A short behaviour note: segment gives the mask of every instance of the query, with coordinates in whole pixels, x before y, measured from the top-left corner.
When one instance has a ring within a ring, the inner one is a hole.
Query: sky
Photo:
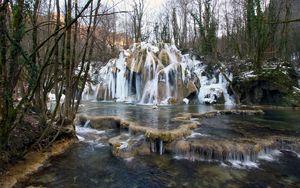
[[[153,26],[157,21],[160,17],[161,11],[165,8],[167,0],[144,0],[145,2],[145,15],[143,20],[147,22],[143,24],[149,29],[149,26]],[[111,11],[130,11],[132,10],[133,0],[101,0],[102,5],[105,5],[111,8],[110,10]],[[130,19],[128,14],[119,14],[118,17],[122,19],[118,19],[119,23],[123,19],[129,20]],[[81,7],[83,7],[88,0],[78,0],[80,8]],[[64,4],[65,0],[60,0],[60,5],[62,8],[62,12],[64,9]],[[226,0],[217,0],[219,9],[221,7],[220,4]],[[118,30],[121,32],[123,26],[120,26]],[[221,35],[221,28],[218,29],[220,29],[218,35]],[[95,3],[97,3],[97,0],[94,0]],[[115,7],[114,10],[110,7]],[[175,2],[175,0],[171,1],[169,2]],[[222,13],[220,13],[220,14],[222,18]]]
[[[163,4],[164,0],[145,0],[145,4],[147,9],[159,9]],[[127,8],[126,7],[130,8],[130,7],[133,3],[133,1],[131,0],[107,0],[109,1],[120,2],[119,6],[117,7],[121,9],[123,8]]]
[[[133,0],[102,0],[101,4],[117,4],[118,9],[122,10],[127,9],[129,9],[132,4]],[[162,3],[166,0],[145,0],[145,1],[147,8],[152,9],[158,9],[164,4]],[[87,1],[88,0],[78,0],[79,4],[84,5]],[[60,0],[60,5],[63,6],[65,1],[66,0]],[[95,1],[96,3],[96,0]]]

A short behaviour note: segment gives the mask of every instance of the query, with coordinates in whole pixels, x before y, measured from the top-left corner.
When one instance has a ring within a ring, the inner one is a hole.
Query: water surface
[[[253,165],[233,165],[223,161],[192,161],[181,158],[171,153],[166,153],[162,156],[155,153],[145,156],[137,156],[133,158],[124,159],[118,158],[112,155],[110,147],[107,143],[108,139],[119,134],[117,130],[96,131],[88,128],[77,128],[80,141],[73,146],[70,150],[63,154],[50,160],[46,166],[37,173],[31,176],[29,180],[18,185],[21,187],[30,186],[55,187],[149,187],[249,187],[300,187],[300,155],[294,155],[278,152],[260,159]],[[272,135],[283,135],[287,137],[299,137],[300,125],[300,111],[266,111],[265,115],[255,116],[238,116],[234,115],[224,116],[218,116],[204,121],[202,126],[194,131],[210,137],[227,140],[240,139],[247,137],[254,138],[260,138]],[[139,106],[123,104],[107,103],[95,103],[89,102],[80,110],[90,115],[117,115],[128,120],[135,121],[146,126],[150,126],[157,127],[172,126],[171,118],[178,113],[183,112],[203,112],[213,110],[215,107],[205,106],[190,106],[186,105],[178,106],[167,106],[161,107],[157,110],[153,110],[151,106]]]

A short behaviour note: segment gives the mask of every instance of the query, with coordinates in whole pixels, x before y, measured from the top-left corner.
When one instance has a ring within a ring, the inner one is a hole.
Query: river
[[[261,187],[300,187],[300,144],[298,139],[300,135],[300,112],[291,110],[264,110],[264,115],[254,115],[250,116],[240,115],[224,115],[202,120],[191,136],[184,138],[185,142],[207,144],[206,147],[217,147],[224,152],[221,147],[226,147],[229,151],[232,147],[239,148],[245,145],[257,144],[261,142],[267,142],[271,139],[281,143],[268,148],[264,148],[257,155],[236,153],[225,156],[216,156],[215,150],[209,156],[206,151],[202,151],[202,155],[189,152],[171,152],[165,151],[163,155],[154,152],[147,155],[137,155],[133,157],[123,158],[114,156],[111,151],[111,147],[108,143],[108,139],[124,133],[117,129],[96,130],[88,127],[76,126],[79,141],[63,154],[53,158],[42,168],[25,182],[20,183],[16,186],[24,187],[28,186],[55,187],[158,187]],[[157,110],[149,106],[114,103],[84,102],[79,112],[94,116],[116,116],[144,126],[160,129],[172,129],[172,119],[176,114],[184,112],[191,113],[205,112],[225,108],[211,106],[197,105],[159,106]]]

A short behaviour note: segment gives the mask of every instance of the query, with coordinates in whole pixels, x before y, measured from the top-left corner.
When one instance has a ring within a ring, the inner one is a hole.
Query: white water
[[[102,143],[102,137],[104,136],[105,132],[106,131],[101,131],[94,129],[90,128],[87,126],[82,127],[80,126],[76,126],[76,135],[80,143],[81,142],[82,142],[90,144],[95,148],[98,148],[108,146],[106,143],[105,145],[103,141]],[[88,125],[87,123],[84,125]]]
[[[263,151],[259,152],[258,157],[258,159],[268,161],[275,161],[277,157],[281,155],[282,153],[278,150],[268,150],[270,151],[265,152],[267,151]]]
[[[205,137],[210,136],[205,134],[199,133],[192,131],[192,134],[186,138],[194,138],[201,137]]]
[[[217,162],[221,162],[221,166],[226,167],[230,167],[242,169],[254,168],[258,168],[261,160],[263,161],[267,161],[272,162],[278,160],[278,157],[283,153],[278,150],[265,148],[264,150],[260,151],[257,155],[257,156],[244,155],[244,160],[240,160],[241,156],[234,152],[230,154],[229,153],[228,159],[224,161],[216,159],[204,158],[192,152],[190,154],[190,152],[183,154],[178,154],[174,155],[174,158],[178,160],[187,160],[196,161]],[[193,134],[196,136],[202,136],[204,135]],[[297,156],[299,157],[299,153]]]
[[[159,152],[161,156],[163,153],[163,142],[164,141],[160,140],[160,149]]]
[[[206,65],[188,55],[182,55],[180,51],[173,45],[167,45],[166,43],[162,49],[147,43],[140,44],[135,44],[132,48],[122,51],[117,59],[112,59],[98,71],[97,80],[97,85],[87,84],[82,97],[83,100],[114,100],[117,102],[124,102],[146,104],[165,104],[185,102],[186,104],[190,102],[187,98],[188,92],[187,82],[191,81],[196,86],[197,79],[200,83],[197,90],[198,99],[200,103],[216,103],[219,98],[224,98],[225,105],[234,105],[234,100],[227,92],[228,83],[217,69],[210,79],[205,75]],[[162,64],[159,53],[163,55],[165,65]],[[232,80],[232,75],[226,72],[228,78]]]

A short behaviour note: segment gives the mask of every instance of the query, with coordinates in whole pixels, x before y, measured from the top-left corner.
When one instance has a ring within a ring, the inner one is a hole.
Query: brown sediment
[[[157,140],[155,139],[161,140],[165,142],[171,142],[177,139],[185,137],[190,135],[193,129],[197,128],[200,124],[197,122],[192,120],[192,118],[209,118],[218,115],[238,114],[243,115],[254,115],[263,114],[263,110],[242,110],[237,109],[233,110],[219,110],[202,113],[179,113],[176,117],[172,118],[172,122],[181,123],[181,125],[174,129],[170,130],[161,130],[150,127],[145,127],[129,121],[124,120],[116,116],[90,116],[82,114],[78,116],[78,120],[83,122],[89,120],[92,128],[100,129],[113,128],[125,128],[129,129],[133,133],[142,133],[148,138],[152,140]]]
[[[190,124],[185,124],[181,125],[177,128],[172,130],[162,130],[156,129],[149,127],[145,127],[138,125],[134,124],[130,125],[129,129],[133,132],[131,133],[142,133],[148,138],[152,140],[157,140],[155,139],[161,140],[165,142],[170,142],[177,139],[187,136],[189,136],[192,132],[193,129],[197,128],[197,124],[195,123],[188,123]]]
[[[193,154],[193,157],[198,156],[204,158],[222,160],[230,158],[230,154],[235,154],[242,157],[249,156],[256,158],[259,152],[266,148],[272,148],[275,142],[271,142],[265,143],[265,140],[248,141],[248,140],[233,141],[223,140],[215,140],[208,138],[201,138],[203,139],[191,140],[181,140],[173,142],[166,148],[169,152],[186,155],[187,154]]]
[[[89,116],[82,114],[78,116],[78,120],[82,123],[89,120],[92,128],[100,129],[113,128],[126,128],[134,135],[121,135],[110,139],[109,142],[112,147],[112,151],[115,156],[126,158],[139,154],[149,154],[150,148],[145,141],[137,140],[135,135],[144,135],[147,140],[154,141],[160,141],[166,144],[166,147],[176,144],[172,148],[167,150],[171,151],[175,149],[177,152],[188,153],[193,150],[197,150],[216,154],[214,155],[221,156],[227,155],[231,151],[235,151],[244,153],[247,151],[240,151],[245,148],[254,152],[259,152],[261,148],[259,144],[253,149],[246,147],[246,142],[241,146],[234,144],[234,149],[232,144],[221,142],[204,141],[203,143],[199,142],[179,140],[191,135],[193,129],[195,129],[201,124],[197,121],[194,121],[193,118],[198,118],[200,122],[203,118],[209,118],[218,115],[240,114],[241,115],[254,115],[263,114],[263,110],[238,110],[219,110],[202,113],[180,113],[170,120],[174,123],[179,123],[179,126],[170,130],[162,130],[151,127],[142,126],[136,123],[124,120],[116,116]],[[121,146],[125,141],[127,145],[126,148],[121,149]]]
[[[129,128],[131,122],[120,118],[116,116],[90,116],[83,114],[81,114],[77,116],[77,120],[80,122],[85,122],[89,120],[90,122],[91,127],[95,129],[103,129],[122,128]]]
[[[82,122],[87,122],[85,121],[90,120],[91,127],[97,129],[107,129],[116,128],[120,127],[121,119],[115,116],[93,116],[83,115],[79,115],[78,118],[79,121]]]
[[[35,151],[28,153],[25,157],[24,161],[17,163],[17,164],[10,167],[8,169],[4,175],[0,176],[0,187],[3,188],[8,188],[12,187],[18,182],[25,181],[28,177],[28,176],[38,171],[40,167],[42,167],[47,161],[51,157],[53,157],[63,153],[74,144],[76,140],[74,139],[68,139],[66,140],[62,140],[55,142],[49,150],[44,152],[40,151]]]
[[[129,158],[134,156],[137,155],[148,155],[151,153],[149,145],[146,141],[145,143],[145,137],[134,137],[127,135],[122,134],[118,136],[112,138],[108,141],[112,148],[112,152],[114,156],[125,158]],[[121,147],[124,143],[128,144],[123,148]]]
[[[260,152],[269,152],[266,150],[274,149],[286,151],[290,151],[291,148],[294,151],[300,151],[300,138],[293,138],[282,136],[271,136],[264,138],[245,138],[229,140],[206,138],[208,137],[203,137],[195,139],[177,140],[172,142],[166,146],[166,151],[182,155],[189,157],[194,160],[195,158],[215,160],[227,160],[233,157],[237,159],[244,160],[248,157],[255,162]]]

